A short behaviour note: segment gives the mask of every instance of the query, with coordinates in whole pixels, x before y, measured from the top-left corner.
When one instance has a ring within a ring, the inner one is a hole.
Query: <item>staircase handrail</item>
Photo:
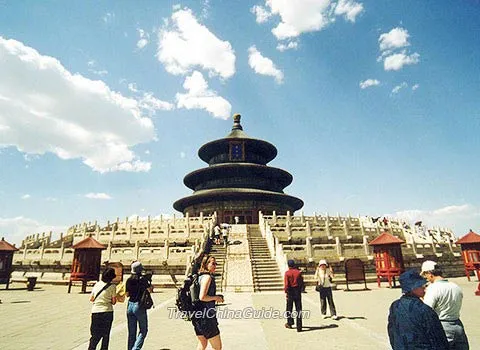
[[[275,256],[276,251],[275,238],[271,230],[269,223],[265,220],[264,219],[262,214],[260,211],[259,216],[259,223],[260,231],[262,235],[266,240],[270,255],[271,258],[274,258]]]
[[[287,257],[284,252],[283,249],[283,245],[280,243],[278,243],[278,238],[275,237],[275,244],[276,250],[275,259],[276,261],[282,277],[284,274],[288,269],[287,264]]]

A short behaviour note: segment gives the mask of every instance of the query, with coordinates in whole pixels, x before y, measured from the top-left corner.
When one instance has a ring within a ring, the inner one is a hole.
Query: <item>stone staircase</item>
[[[223,285],[224,271],[226,252],[226,248],[225,248],[222,243],[221,245],[212,245],[212,247],[210,251],[210,255],[212,255],[216,258],[217,266],[215,274],[215,280],[216,284],[217,292],[223,292]]]
[[[249,225],[248,232],[248,240],[253,276],[254,292],[273,291],[278,291],[283,290],[283,278],[275,260],[270,257],[270,253],[266,241],[262,236],[258,225]]]

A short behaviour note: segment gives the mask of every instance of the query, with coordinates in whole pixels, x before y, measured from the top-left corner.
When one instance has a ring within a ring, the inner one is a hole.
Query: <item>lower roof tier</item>
[[[229,201],[249,201],[277,203],[281,209],[287,207],[291,210],[294,211],[301,209],[304,204],[301,199],[282,193],[257,189],[243,188],[221,188],[219,189],[203,190],[197,191],[191,195],[178,200],[172,205],[175,209],[183,213],[184,213],[185,209],[191,206],[201,204]]]

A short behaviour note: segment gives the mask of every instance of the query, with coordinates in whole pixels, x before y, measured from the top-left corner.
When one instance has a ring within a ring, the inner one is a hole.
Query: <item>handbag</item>
[[[147,288],[145,288],[141,293],[141,294],[138,300],[139,304],[139,306],[147,310],[152,308],[154,304],[153,300]],[[138,290],[140,293],[141,287],[141,280],[139,280],[138,283]]]
[[[317,284],[315,288],[315,291],[320,292],[320,291],[322,287],[322,286]]]

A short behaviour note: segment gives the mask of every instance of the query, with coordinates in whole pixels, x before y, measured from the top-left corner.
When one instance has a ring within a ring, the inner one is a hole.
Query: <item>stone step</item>
[[[258,275],[254,277],[254,280],[260,281],[265,280],[277,280],[282,281],[282,279],[280,275],[280,273],[274,273],[270,274],[266,274]]]
[[[269,266],[265,265],[253,265],[252,268],[256,269],[254,270],[263,271],[269,270],[279,271],[278,267],[273,265]]]
[[[254,292],[274,292],[283,291],[283,288],[256,288],[255,287]]]
[[[267,260],[251,260],[252,265],[263,266],[276,266],[278,267],[277,263],[275,261]]]
[[[276,286],[283,287],[283,282],[281,281],[265,281],[259,282],[257,281],[256,285],[260,287],[272,287]]]
[[[264,261],[254,260],[250,262],[253,264],[251,265],[262,266],[274,266],[278,267],[277,263],[273,261],[263,260]]]
[[[265,270],[257,269],[252,270],[254,271],[256,276],[265,276],[274,275],[278,277],[280,277],[280,272],[277,268],[277,270],[269,269]]]
[[[265,274],[277,274],[277,276],[280,276],[280,271],[277,269],[254,269],[252,270],[255,276],[262,276]]]
[[[265,282],[256,283],[256,287],[257,286],[261,288],[270,287],[278,287],[283,288],[283,282],[279,281],[272,281],[274,282],[269,282],[265,283]]]

